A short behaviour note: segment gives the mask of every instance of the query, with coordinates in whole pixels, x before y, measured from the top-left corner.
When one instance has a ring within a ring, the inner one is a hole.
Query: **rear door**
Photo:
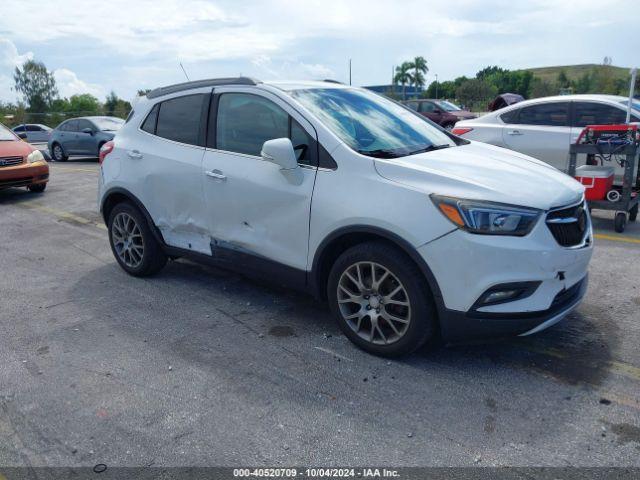
[[[204,126],[210,95],[206,93],[184,93],[159,102],[150,111],[131,142],[125,135],[119,141],[125,151],[125,160],[128,164],[128,176],[134,179],[135,192],[146,207],[167,244],[178,248],[206,254],[210,253],[208,233],[202,195],[201,166],[204,149]]]
[[[424,101],[419,103],[419,113],[425,116],[434,122],[440,124],[442,117],[442,113],[440,109],[433,102]]]
[[[516,114],[501,118],[509,122],[503,128],[503,141],[506,147],[541,160],[565,172],[568,164],[569,147],[571,140],[571,128],[569,118],[570,101],[560,101],[558,102],[548,102],[525,106],[519,109]]]
[[[317,167],[318,149],[316,133],[312,125],[285,102],[272,93],[235,87],[216,88],[209,122],[208,145],[204,158],[202,175],[205,203],[209,217],[213,254],[220,259],[253,262],[252,266],[260,268],[273,263],[292,268],[286,272],[302,276],[307,264],[310,206]],[[279,166],[263,160],[260,154],[264,141],[285,137],[292,139],[304,180],[298,185],[290,182],[282,173]]]

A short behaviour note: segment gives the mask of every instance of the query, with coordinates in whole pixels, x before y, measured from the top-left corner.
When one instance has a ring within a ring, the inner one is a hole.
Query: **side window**
[[[78,126],[78,121],[76,120],[71,120],[66,124],[66,128],[63,130],[68,131],[75,132],[79,131]]]
[[[407,106],[411,109],[415,111],[419,110],[418,109],[418,102],[407,102],[406,105]]]
[[[197,145],[199,134],[204,94],[194,94],[175,98],[161,102],[157,118],[156,135],[168,139],[187,144]]]
[[[27,125],[26,127],[26,131],[29,132],[37,132],[41,131],[41,128],[39,126],[35,125]]]
[[[509,124],[513,124],[518,123],[518,115],[520,111],[520,109],[515,109],[508,112],[503,113],[500,117],[500,118],[504,123]]]
[[[269,100],[256,95],[240,93],[226,93],[219,96],[216,129],[216,148],[221,150],[259,156],[263,143],[268,140],[289,136],[289,116],[285,111]]]
[[[77,130],[81,132],[83,130],[87,128],[92,129],[90,130],[95,130],[95,128],[92,124],[92,123],[86,120],[82,119],[81,119],[79,120],[78,121],[78,126]]]
[[[316,166],[317,164],[317,157],[316,142],[296,120],[290,117],[291,127],[290,136],[298,162],[301,164]]]
[[[435,108],[435,105],[430,102],[420,102],[420,106],[419,111],[423,113],[430,113],[434,112]]]
[[[536,105],[528,106],[521,108],[518,121],[519,124],[553,126],[568,126],[568,102],[558,102],[554,103],[547,103]]]
[[[21,126],[16,127],[12,130],[15,132],[21,132],[25,131],[25,126],[21,125]]]
[[[155,134],[157,120],[159,107],[159,104],[156,104],[147,116],[142,125],[141,124],[141,129],[146,132],[151,134]]]
[[[624,110],[605,104],[590,102],[574,102],[574,117],[573,126],[582,127],[589,125],[602,125],[624,123],[626,119],[626,113]]]

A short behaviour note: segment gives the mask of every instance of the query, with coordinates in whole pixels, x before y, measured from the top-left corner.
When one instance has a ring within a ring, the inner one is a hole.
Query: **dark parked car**
[[[460,120],[476,118],[477,116],[470,112],[462,109],[458,106],[445,100],[424,99],[422,100],[412,100],[404,102],[408,107],[418,112],[448,130],[452,129],[456,122]]]
[[[31,143],[47,142],[51,134],[52,130],[51,128],[45,125],[41,124],[21,124],[13,128],[13,131],[17,134],[23,133],[26,135],[25,140]]]
[[[123,124],[125,120],[115,117],[100,116],[75,118],[64,121],[53,130],[48,143],[49,150],[54,161],[65,161],[70,155],[86,155],[98,157],[100,148],[107,142],[113,139],[117,131]]]

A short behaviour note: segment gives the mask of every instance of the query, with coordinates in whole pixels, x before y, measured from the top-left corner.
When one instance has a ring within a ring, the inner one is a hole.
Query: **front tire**
[[[110,213],[108,223],[109,240],[113,254],[120,266],[128,273],[134,276],[150,276],[160,271],[167,262],[167,258],[144,216],[135,206],[128,202],[124,202],[116,205]]]
[[[328,278],[328,296],[331,310],[341,329],[350,340],[365,351],[381,356],[394,357],[408,354],[418,349],[435,336],[437,322],[434,301],[422,273],[412,260],[396,247],[382,242],[367,242],[348,249],[334,263]]]
[[[53,143],[51,151],[51,155],[54,160],[55,161],[59,162],[63,162],[67,160],[68,158],[61,145],[57,143]]]
[[[27,188],[30,192],[37,193],[42,193],[46,189],[47,183],[41,183],[39,184],[34,184],[27,186]]]

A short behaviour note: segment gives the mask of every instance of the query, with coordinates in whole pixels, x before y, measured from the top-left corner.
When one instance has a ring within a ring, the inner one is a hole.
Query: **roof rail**
[[[235,77],[231,78],[226,78],[208,79],[185,82],[177,84],[157,88],[151,91],[146,94],[147,98],[151,99],[172,93],[188,90],[196,88],[221,86],[226,85],[257,85],[260,81],[247,77]]]

